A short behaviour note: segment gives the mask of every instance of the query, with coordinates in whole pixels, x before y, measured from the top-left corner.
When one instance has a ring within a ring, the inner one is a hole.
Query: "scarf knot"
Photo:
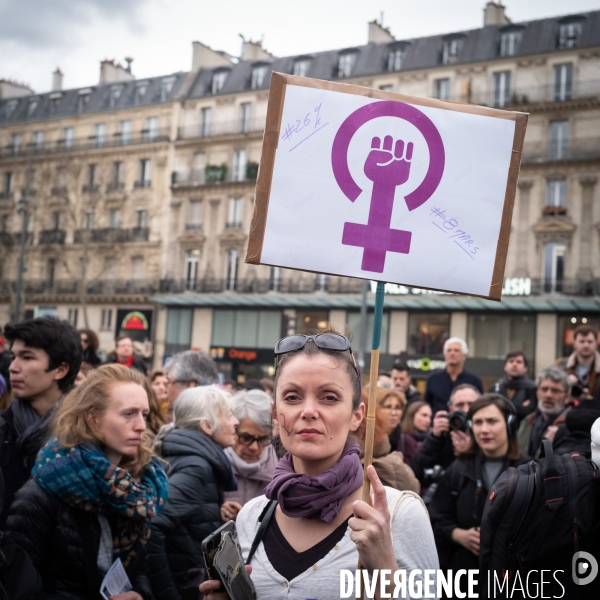
[[[272,480],[265,490],[266,497],[271,500],[277,500],[282,511],[287,516],[296,518],[301,517],[318,518],[327,523],[331,522],[339,513],[345,500],[357,489],[362,485],[363,477],[363,469],[359,459],[360,449],[359,443],[350,442],[345,445],[342,455],[336,464],[322,473],[312,476],[294,472],[292,456],[289,452],[279,461]]]

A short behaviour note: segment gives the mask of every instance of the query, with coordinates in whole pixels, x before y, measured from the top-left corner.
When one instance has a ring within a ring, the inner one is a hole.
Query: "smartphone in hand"
[[[202,541],[202,548],[208,573],[211,579],[219,579],[222,583],[231,600],[256,600],[257,596],[255,587],[245,568],[245,564],[239,544],[236,526],[234,521],[229,521]]]

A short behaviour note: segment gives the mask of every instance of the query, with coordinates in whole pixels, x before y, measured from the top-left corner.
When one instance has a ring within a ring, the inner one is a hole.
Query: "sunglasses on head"
[[[293,335],[280,339],[276,345],[274,350],[275,356],[275,369],[276,371],[279,363],[279,356],[288,353],[301,350],[310,339],[320,349],[339,352],[349,351],[359,383],[361,383],[360,372],[356,363],[351,347],[350,341],[344,335],[333,333],[323,333],[315,335],[307,335],[299,334]]]

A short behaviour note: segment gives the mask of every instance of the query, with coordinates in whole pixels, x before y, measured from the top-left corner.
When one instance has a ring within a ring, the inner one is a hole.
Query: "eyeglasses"
[[[383,405],[385,406],[381,406],[382,409],[387,411],[390,412],[402,412],[402,408],[399,406]]]
[[[88,343],[89,340],[86,338],[81,338],[81,342],[84,343]]]
[[[280,355],[300,350],[304,347],[309,340],[313,341],[317,347],[321,349],[340,352],[349,351],[352,359],[354,368],[360,385],[361,381],[360,373],[351,349],[350,341],[343,335],[332,333],[324,333],[315,335],[305,335],[299,334],[293,335],[280,339],[276,345],[274,351],[276,356],[275,361],[275,370],[277,370]]]
[[[255,441],[260,447],[265,447],[270,444],[272,440],[272,436],[268,435],[257,437],[245,432],[239,433],[236,429],[236,435],[240,443],[245,446],[251,446]]]

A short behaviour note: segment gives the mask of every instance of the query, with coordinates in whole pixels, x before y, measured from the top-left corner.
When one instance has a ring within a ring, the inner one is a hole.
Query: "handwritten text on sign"
[[[307,112],[303,119],[296,119],[295,123],[287,125],[281,138],[284,141],[294,141],[295,143],[293,147],[289,149],[290,152],[294,150],[304,142],[330,123],[322,124],[322,120],[319,114],[323,103],[319,103],[312,112]],[[298,138],[303,138],[298,142]]]

